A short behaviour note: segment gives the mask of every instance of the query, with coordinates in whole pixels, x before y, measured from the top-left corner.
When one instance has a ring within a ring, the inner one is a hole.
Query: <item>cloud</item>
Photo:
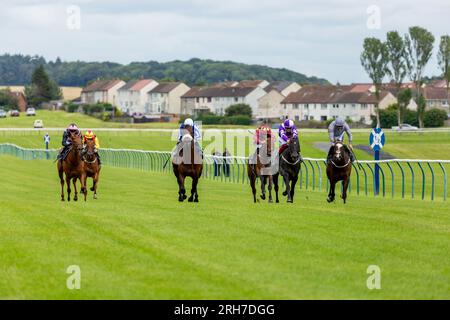
[[[135,61],[186,59],[193,57],[230,60],[288,68],[311,75],[324,77],[332,81],[349,82],[368,81],[359,63],[359,57],[364,37],[371,36],[383,37],[388,30],[396,29],[405,33],[410,25],[420,24],[433,32],[437,38],[446,30],[450,30],[450,3],[446,0],[429,0],[426,5],[404,0],[394,2],[385,0],[352,1],[246,0],[213,1],[209,0],[130,1],[102,0],[43,0],[3,0],[0,15],[0,35],[2,39],[2,51],[13,53],[40,54],[52,59],[59,55],[65,60],[112,61],[124,63]],[[366,10],[371,5],[378,5],[381,11],[381,30],[367,29],[366,23],[368,16]],[[80,30],[72,30],[67,27],[68,5],[79,5],[81,15]],[[427,69],[428,74],[437,74],[436,62],[433,58]]]

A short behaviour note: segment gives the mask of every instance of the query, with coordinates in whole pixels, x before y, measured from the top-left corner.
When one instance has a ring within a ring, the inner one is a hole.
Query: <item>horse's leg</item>
[[[279,203],[279,198],[278,193],[279,189],[278,180],[279,175],[277,173],[273,178],[274,187],[275,191],[276,199],[276,203]]]
[[[254,202],[255,203],[257,202],[256,197],[256,175],[253,175],[253,174],[249,176],[250,181],[250,185],[252,189],[252,191]]]
[[[330,187],[329,194],[327,200],[330,203],[334,201],[335,197],[335,188],[336,182],[331,179],[330,180]]]
[[[68,197],[67,197],[69,202],[70,202],[71,186],[71,179],[66,173],[66,179],[67,189]]]
[[[291,188],[290,192],[292,201],[293,202],[295,190],[296,184],[298,180],[298,176],[295,175],[292,177]]]
[[[198,195],[197,191],[198,177],[193,177],[191,193],[191,197],[189,199],[190,202],[195,201],[193,202],[198,202]]]
[[[93,197],[93,199],[97,199],[97,189],[99,178],[99,172],[96,172],[93,179],[93,185],[92,189],[93,189],[92,191],[94,192]]]
[[[266,198],[265,193],[265,189],[266,181],[267,177],[263,175],[260,176],[261,186],[261,196],[260,196],[262,200],[265,200]]]
[[[273,176],[268,176],[268,187],[269,199],[269,203],[273,203],[272,192],[273,180]]]
[[[178,200],[181,202],[183,202],[186,198],[185,192],[186,193],[184,185],[185,177],[183,176],[179,173],[178,177],[177,177],[179,188],[179,196]]]
[[[74,196],[73,200],[76,201],[78,200],[78,192],[76,183],[78,179],[79,178],[74,177],[72,180],[74,187]]]
[[[292,203],[291,191],[290,184],[289,175],[287,174],[283,176],[286,187],[286,191],[285,192],[287,196],[287,201],[288,203]]]
[[[64,173],[62,169],[63,168],[59,169],[59,174],[61,189],[61,201],[64,201]]]
[[[81,188],[81,193],[82,193],[84,197],[84,200],[86,203],[87,199],[87,177],[86,173],[82,173],[81,178],[80,176]]]
[[[349,177],[345,177],[347,178],[344,178],[343,183],[343,192],[341,196],[342,200],[343,199],[345,205],[347,197],[347,192],[349,184]]]

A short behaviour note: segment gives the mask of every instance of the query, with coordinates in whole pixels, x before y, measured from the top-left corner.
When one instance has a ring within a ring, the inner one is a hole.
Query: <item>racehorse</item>
[[[261,146],[249,160],[247,167],[247,171],[250,184],[252,191],[254,202],[255,204],[257,202],[256,193],[256,181],[259,176],[261,183],[261,199],[264,200],[266,199],[266,192],[265,194],[266,185],[268,183],[269,203],[273,202],[272,194],[273,180],[273,168],[274,164],[271,158],[272,152],[272,145],[270,137],[268,137],[269,143],[265,141],[261,143]]]
[[[182,137],[181,146],[182,147],[176,150],[182,150],[178,154],[174,154],[172,160],[173,170],[179,186],[179,193],[178,201],[182,202],[187,198],[186,193],[185,185],[184,185],[186,177],[192,177],[192,184],[191,195],[188,200],[190,202],[199,202],[198,195],[197,186],[203,170],[202,155],[200,150],[196,150],[192,126],[185,129],[188,132]]]
[[[341,197],[345,205],[347,197],[347,191],[350,179],[352,167],[349,151],[347,146],[340,142],[336,142],[332,147],[332,157],[327,166],[327,176],[330,182],[330,188],[327,200],[330,203],[335,200],[335,186],[338,181],[343,181],[343,188]]]
[[[76,183],[77,180],[80,179],[83,171],[83,163],[81,159],[81,152],[83,147],[81,137],[73,133],[72,133],[70,137],[72,143],[69,148],[67,156],[65,160],[60,159],[57,163],[57,167],[59,175],[61,187],[61,201],[64,201],[64,173],[65,175],[65,181],[67,185],[68,201],[70,201],[71,188],[70,183],[73,182],[75,193],[73,200],[76,201],[78,200],[78,193]]]
[[[89,177],[93,179],[93,186],[89,189],[94,192],[93,198],[97,200],[97,189],[101,167],[99,163],[98,159],[96,155],[96,150],[95,141],[91,139],[86,139],[84,147],[82,152],[83,170],[81,177],[81,184],[82,186],[81,191],[84,195],[84,199],[86,202],[87,192],[87,178]]]
[[[283,193],[283,196],[287,196],[287,203],[293,203],[294,196],[296,183],[297,183],[302,161],[300,153],[300,146],[298,138],[295,138],[288,141],[288,146],[279,156],[279,171],[274,176],[274,182],[276,197],[276,202],[279,203],[279,199],[278,192],[279,189],[278,178],[280,174],[283,179],[285,184],[286,189]]]

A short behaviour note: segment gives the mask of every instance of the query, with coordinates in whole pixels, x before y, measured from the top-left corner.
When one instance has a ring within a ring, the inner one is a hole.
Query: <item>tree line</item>
[[[269,81],[284,80],[297,82],[303,84],[309,83],[314,84],[329,84],[327,80],[309,76],[283,68],[275,68],[259,65],[251,65],[229,61],[223,61],[203,60],[194,58],[188,61],[175,61],[160,63],[155,61],[143,62],[135,62],[125,65],[109,62],[87,62],[81,61],[63,62],[59,57],[54,61],[46,61],[42,56],[14,55],[5,54],[0,56],[0,84],[7,85],[19,85],[28,84],[33,70],[42,65],[52,79],[62,86],[85,86],[88,82],[98,78],[107,79],[120,78],[126,81],[139,78],[151,78],[159,81],[164,80],[182,81],[191,86],[196,85],[203,85],[226,81],[237,81],[249,79],[265,79]]]
[[[422,86],[424,82],[423,72],[433,53],[433,49],[435,38],[433,34],[424,28],[417,26],[409,27],[409,32],[402,37],[397,31],[391,31],[387,33],[385,41],[373,37],[365,38],[363,45],[363,49],[360,59],[363,67],[374,84],[377,101],[379,101],[380,96],[380,92],[383,88],[383,81],[387,76],[395,86],[395,94],[398,100],[397,117],[398,125],[401,127],[404,121],[407,106],[413,97],[417,105],[417,118],[419,126],[423,129],[425,115],[426,101],[423,94]],[[437,58],[442,75],[446,82],[447,92],[447,100],[449,100],[450,64],[450,35],[441,36]],[[410,89],[402,90],[402,85],[406,77],[416,85],[413,93]],[[377,103],[376,108],[376,124],[378,128],[381,125],[380,116],[380,111]]]

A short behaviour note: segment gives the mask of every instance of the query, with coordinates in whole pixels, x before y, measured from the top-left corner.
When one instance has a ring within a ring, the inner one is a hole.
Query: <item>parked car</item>
[[[36,116],[36,112],[35,108],[28,108],[26,111],[26,116]]]
[[[11,110],[10,112],[10,116],[13,117],[18,117],[20,116],[20,112],[17,110]]]
[[[417,131],[418,129],[418,127],[410,125],[411,124],[403,124],[401,129],[399,126],[394,126],[393,125],[392,130],[397,131]]]
[[[44,126],[43,121],[39,119],[37,120],[35,120],[34,123],[34,128],[43,128]]]
[[[6,113],[3,109],[0,109],[0,118],[6,118],[7,114]]]

